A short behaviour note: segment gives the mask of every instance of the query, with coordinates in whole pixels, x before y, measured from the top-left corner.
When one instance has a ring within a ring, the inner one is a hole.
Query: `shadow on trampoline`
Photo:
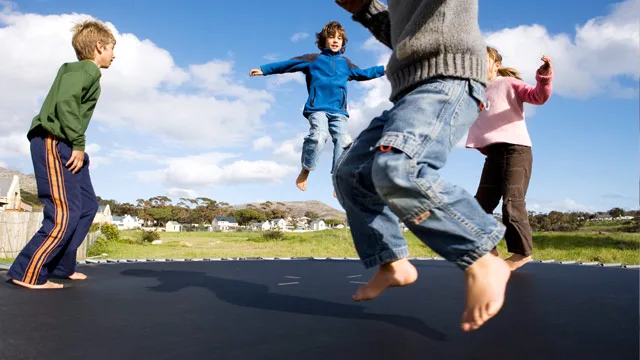
[[[242,281],[223,278],[207,275],[203,272],[187,271],[171,271],[163,270],[159,271],[144,269],[127,269],[120,273],[125,276],[149,278],[156,278],[161,284],[147,288],[151,291],[172,293],[188,287],[199,287],[211,291],[219,299],[233,305],[251,308],[317,316],[376,321],[384,322],[413,332],[435,341],[442,342],[447,340],[447,335],[430,327],[418,318],[406,316],[366,313],[364,307],[359,305],[350,305],[317,299],[270,292],[268,286]]]

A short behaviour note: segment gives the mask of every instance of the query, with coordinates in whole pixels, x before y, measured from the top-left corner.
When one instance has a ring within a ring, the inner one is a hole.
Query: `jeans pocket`
[[[469,94],[477,103],[480,111],[489,108],[486,97],[485,86],[478,82],[474,80],[469,80]]]
[[[413,136],[406,134],[394,132],[387,132],[376,144],[376,148],[383,152],[387,152],[394,148],[406,154],[409,158],[414,159],[422,153],[424,149],[424,147],[421,141]]]

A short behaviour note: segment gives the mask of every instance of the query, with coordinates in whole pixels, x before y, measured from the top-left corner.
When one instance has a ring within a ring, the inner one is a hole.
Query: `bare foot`
[[[333,193],[333,197],[336,198],[337,198],[337,195],[335,191]]]
[[[64,285],[48,281],[45,283],[40,285],[36,285],[28,284],[18,280],[12,279],[12,282],[17,285],[23,287],[30,289],[60,289],[64,287]]]
[[[74,272],[73,274],[69,276],[69,279],[74,280],[86,280],[87,278],[87,276],[85,274],[77,272]]]
[[[298,176],[296,180],[296,185],[300,190],[305,191],[306,191],[307,179],[309,174],[309,170],[303,168]]]
[[[512,256],[506,259],[505,260],[512,271],[516,271],[515,270],[532,261],[532,256],[525,256],[517,254],[513,254]]]
[[[371,300],[379,296],[385,290],[390,287],[400,287],[409,285],[416,281],[418,276],[416,268],[410,263],[408,259],[404,258],[389,263],[381,265],[376,273],[367,284],[360,287],[352,297],[353,301],[362,301]]]
[[[509,267],[505,261],[489,253],[479,259],[465,271],[466,287],[466,307],[462,317],[461,326],[462,330],[466,332],[476,330],[491,318],[497,314],[503,305],[507,283],[511,272]]]

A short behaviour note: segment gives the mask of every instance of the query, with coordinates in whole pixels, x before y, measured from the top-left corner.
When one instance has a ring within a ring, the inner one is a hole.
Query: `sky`
[[[117,38],[113,66],[103,71],[101,96],[87,132],[87,150],[96,195],[123,203],[165,194],[176,201],[181,197],[206,197],[236,205],[249,202],[318,200],[341,210],[334,197],[330,174],[332,143],[328,142],[304,193],[296,188],[295,179],[300,169],[300,149],[309,124],[301,114],[307,95],[302,74],[248,77],[250,68],[316,51],[315,36],[328,21],[337,20],[347,29],[348,43],[345,55],[361,68],[386,64],[391,51],[373,38],[371,34],[332,1],[299,1],[295,0],[226,2],[197,0],[181,2],[158,0],[121,1],[40,0],[0,1],[0,100],[0,165],[26,173],[33,173],[26,133],[61,64],[75,60],[70,31],[73,23],[91,17],[107,23]],[[603,0],[514,2],[481,0],[479,25],[488,44],[500,49],[504,65],[518,68],[531,85],[543,54],[551,57],[554,67],[553,95],[545,105],[526,107],[528,128],[533,142],[533,171],[526,202],[529,211],[605,211],[615,207],[638,210],[638,149],[640,28],[640,0],[609,2]],[[349,131],[354,138],[376,116],[389,107],[390,84],[385,78],[348,84]],[[484,160],[477,150],[454,148],[441,175],[475,195]]]

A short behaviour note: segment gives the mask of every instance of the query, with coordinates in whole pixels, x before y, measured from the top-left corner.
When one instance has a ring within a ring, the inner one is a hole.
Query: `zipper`
[[[332,55],[332,73],[335,74],[334,63],[335,55]]]

